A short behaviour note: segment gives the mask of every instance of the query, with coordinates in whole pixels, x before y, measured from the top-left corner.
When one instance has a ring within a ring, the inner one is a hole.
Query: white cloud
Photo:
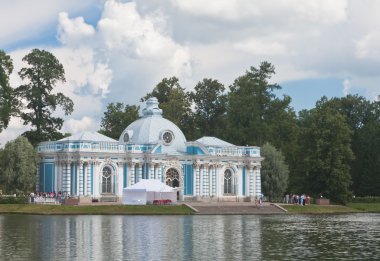
[[[0,135],[0,147],[3,147],[8,141],[16,139],[19,136],[24,132],[30,129],[30,127],[28,126],[23,125],[23,121],[19,118],[12,118],[9,124],[9,127],[1,132]]]
[[[199,16],[206,16],[224,20],[238,21],[258,17],[266,19],[271,24],[273,17],[275,20],[286,18],[291,22],[294,18],[317,23],[330,24],[340,23],[346,20],[347,16],[346,12],[347,6],[347,0],[324,1],[316,0],[268,0],[264,1],[256,0],[209,0],[206,5],[202,0],[181,1],[183,0],[172,0],[173,5],[183,11]]]
[[[85,23],[83,17],[78,17],[73,19],[69,19],[67,12],[60,12],[59,15],[58,33],[57,34],[58,38],[62,44],[69,45],[74,45],[83,44],[84,40],[85,42],[90,41],[95,32],[94,28],[90,25]]]
[[[238,43],[234,44],[235,48],[239,49],[252,54],[253,55],[263,55],[267,56],[286,55],[290,55],[290,52],[287,47],[283,44],[277,41],[268,39],[260,39],[250,38]]]
[[[349,79],[345,79],[342,84],[343,86],[343,95],[345,96],[349,94],[350,93],[349,90],[350,92],[351,83]]]
[[[0,42],[3,46],[19,42],[19,41],[35,37],[52,27],[52,25],[56,23],[58,13],[63,10],[69,10],[73,12],[77,12],[86,9],[91,5],[95,5],[100,1],[84,0],[80,1],[72,0],[55,0],[57,1],[44,0],[32,1],[16,0],[4,1],[0,4],[0,21]]]
[[[380,41],[380,34],[377,32],[373,31],[368,33],[363,36],[359,40],[355,41],[355,46],[356,48],[355,53],[357,58],[361,59],[380,60],[380,51],[379,47]]]
[[[99,123],[97,122],[92,118],[85,116],[78,120],[69,118],[71,119],[66,120],[62,129],[63,133],[69,133],[73,134],[88,130],[90,131],[97,130]]]

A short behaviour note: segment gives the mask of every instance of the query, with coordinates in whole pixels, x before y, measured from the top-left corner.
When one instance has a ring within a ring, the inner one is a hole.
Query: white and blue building
[[[255,146],[236,146],[215,137],[203,137],[195,141],[187,141],[182,131],[173,123],[163,117],[156,98],[151,98],[146,101],[146,107],[142,112],[142,117],[129,125],[121,134],[118,141],[96,132],[82,132],[60,140],[43,142],[38,145],[38,150],[40,161],[37,173],[37,191],[44,192],[65,192],[73,196],[86,196],[98,198],[112,195],[122,197],[123,188],[133,185],[143,179],[157,179],[173,187],[178,187],[180,200],[214,200],[225,201],[248,200],[261,195],[261,179],[260,170],[262,158],[260,154],[260,148]]]

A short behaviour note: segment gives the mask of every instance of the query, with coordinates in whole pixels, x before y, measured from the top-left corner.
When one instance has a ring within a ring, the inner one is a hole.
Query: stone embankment
[[[207,202],[208,203],[198,202],[188,202],[187,205],[191,206],[191,208],[195,210],[194,214],[201,215],[242,215],[265,214],[283,214],[287,211],[275,205],[264,202],[262,206],[257,206],[253,203],[249,202],[243,202],[239,203],[235,202],[217,202],[213,203]]]

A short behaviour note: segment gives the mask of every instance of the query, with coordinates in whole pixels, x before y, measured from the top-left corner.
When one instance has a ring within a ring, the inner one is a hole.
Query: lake
[[[58,216],[28,215],[0,215],[0,260],[7,260],[380,260],[380,214],[342,214],[338,215],[242,215],[208,216],[134,216],[122,215]]]

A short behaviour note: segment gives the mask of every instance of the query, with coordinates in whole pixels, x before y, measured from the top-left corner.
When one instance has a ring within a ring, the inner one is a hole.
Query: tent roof
[[[126,188],[128,190],[133,190],[137,189],[141,190],[142,189],[146,189],[146,191],[161,192],[171,192],[175,191],[175,189],[163,183],[158,180],[152,179],[144,179],[139,182],[131,186]]]

